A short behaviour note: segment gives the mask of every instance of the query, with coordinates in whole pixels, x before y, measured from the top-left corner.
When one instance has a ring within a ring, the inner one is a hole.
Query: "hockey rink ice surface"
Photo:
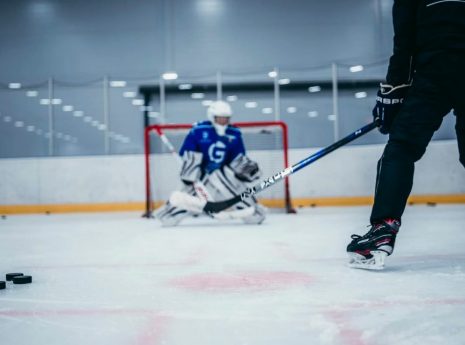
[[[162,228],[157,221],[144,219],[137,213],[124,213],[10,216],[0,220],[0,271],[3,281],[5,273],[19,271],[33,276],[33,284],[16,286],[8,282],[6,290],[0,290],[0,343],[15,345],[81,345],[85,344],[112,345],[262,345],[305,344],[364,345],[465,344],[465,205],[413,206],[407,208],[394,255],[389,257],[385,271],[365,271],[347,268],[345,248],[352,233],[365,234],[369,207],[319,208],[300,209],[297,215],[270,214],[262,226],[248,226],[236,221],[219,223],[207,218],[193,219],[176,228]]]

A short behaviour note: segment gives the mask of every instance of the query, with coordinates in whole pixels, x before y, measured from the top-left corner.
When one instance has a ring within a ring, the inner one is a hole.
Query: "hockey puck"
[[[18,276],[13,278],[13,283],[16,284],[27,284],[32,282],[32,278],[31,276],[27,276],[21,275],[23,276]]]
[[[18,276],[22,276],[25,274],[21,273],[7,273],[6,276],[6,281],[12,281],[13,279],[14,278]]]
[[[0,290],[7,288],[6,287],[6,282],[4,281],[0,281]]]

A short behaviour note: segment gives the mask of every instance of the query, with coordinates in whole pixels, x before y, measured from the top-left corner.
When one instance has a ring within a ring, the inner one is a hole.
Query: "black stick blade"
[[[203,211],[209,214],[210,213],[218,213],[228,208],[241,201],[241,197],[242,196],[238,195],[234,197],[234,198],[218,202],[207,202],[203,209]]]

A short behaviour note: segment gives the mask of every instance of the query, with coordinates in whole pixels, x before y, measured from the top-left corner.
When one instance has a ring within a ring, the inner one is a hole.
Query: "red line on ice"
[[[170,285],[183,289],[201,291],[214,291],[218,292],[229,291],[254,291],[273,290],[296,286],[308,285],[314,282],[314,277],[308,274],[296,272],[285,272],[281,271],[275,272],[262,272],[244,272],[222,273],[204,273],[177,278],[170,281]]]
[[[138,267],[151,267],[170,266],[174,266],[195,265],[201,262],[202,259],[207,256],[207,251],[202,249],[198,249],[189,254],[183,259],[179,261],[168,262],[142,263],[127,263],[115,264],[111,263],[105,264],[100,263],[78,264],[49,265],[25,266],[19,266],[18,269],[83,269],[90,268],[103,269],[107,268],[112,269],[122,269]]]
[[[139,337],[136,342],[136,345],[152,345],[161,344],[167,328],[168,318],[164,316],[155,315],[151,315],[148,320],[146,327],[141,333]]]
[[[145,317],[147,321],[146,327],[143,328],[135,342],[135,345],[154,345],[161,344],[171,317],[164,315],[152,310],[142,309],[65,309],[63,310],[6,310],[0,311],[0,316],[17,317],[41,317],[82,316],[108,316],[129,315]]]
[[[345,312],[337,311],[328,311],[324,313],[337,327],[339,331],[339,334],[344,344],[351,345],[368,345],[362,338],[362,331],[355,328],[350,324],[350,319]],[[372,343],[369,345],[373,345]]]

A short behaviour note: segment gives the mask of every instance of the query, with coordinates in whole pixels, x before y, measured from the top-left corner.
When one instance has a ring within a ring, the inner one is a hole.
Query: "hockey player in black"
[[[433,134],[440,126],[445,115],[454,110],[460,162],[465,165],[465,0],[394,0],[393,12],[394,34],[394,47],[387,74],[386,82],[381,84],[372,115],[381,121],[380,132],[390,136],[383,154],[378,163],[374,203],[370,219],[371,229],[365,236],[352,235],[352,240],[347,249],[350,259],[350,267],[380,269],[384,268],[384,258],[393,253],[394,245],[408,197],[412,189],[414,170],[414,163],[422,157]]]

